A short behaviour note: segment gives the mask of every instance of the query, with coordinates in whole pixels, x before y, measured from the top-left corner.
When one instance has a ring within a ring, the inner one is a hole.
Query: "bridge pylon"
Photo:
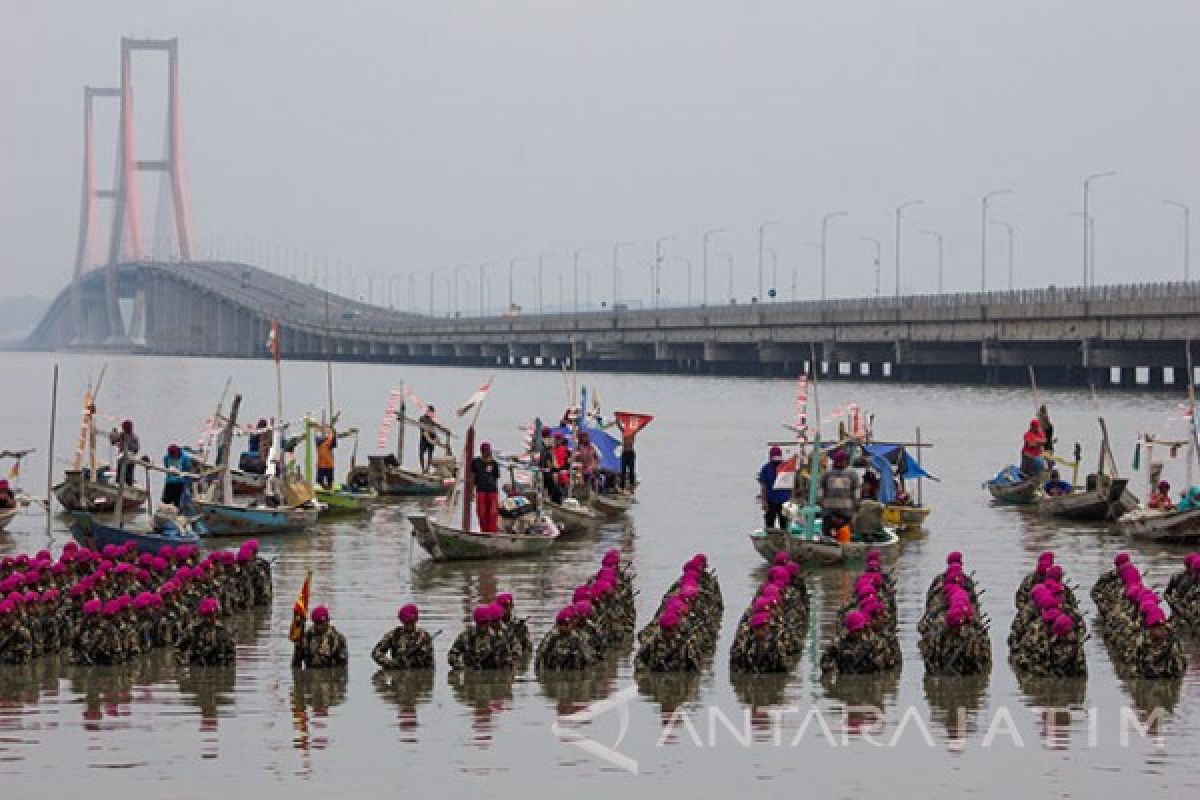
[[[161,172],[170,183],[170,204],[180,261],[190,261],[192,256],[192,239],[181,122],[177,39],[138,39],[123,37],[121,41],[120,87],[117,93],[120,103],[116,161],[116,184],[111,194],[114,203],[105,277],[105,299],[108,343],[119,343],[128,337],[120,308],[118,264],[124,261],[142,261],[146,256],[141,205],[137,178],[139,172]],[[137,51],[165,52],[167,57],[167,112],[165,146],[162,158],[150,160],[139,159],[136,147],[133,104],[132,54]],[[94,205],[94,196],[104,196],[88,191],[90,156],[85,150],[85,207],[81,216],[88,221],[88,232],[93,221],[88,205]],[[90,148],[90,117],[84,145]],[[81,247],[86,250],[85,231],[81,225]],[[77,265],[77,283],[81,268]]]

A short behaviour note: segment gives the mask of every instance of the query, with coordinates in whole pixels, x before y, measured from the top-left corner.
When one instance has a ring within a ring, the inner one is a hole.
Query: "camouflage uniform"
[[[1159,626],[1160,633],[1154,629],[1144,630],[1137,638],[1133,651],[1132,668],[1137,677],[1151,679],[1178,679],[1184,675],[1187,665],[1180,639],[1168,625]]]
[[[772,633],[769,628],[760,629],[760,633],[750,632],[736,640],[730,654],[730,669],[755,673],[784,673],[789,672],[794,659],[789,657],[789,652]]]
[[[383,669],[432,669],[434,665],[434,655],[432,638],[424,629],[416,628],[410,630],[403,626],[398,626],[383,636],[372,651],[372,659]]]
[[[660,631],[648,637],[638,650],[635,660],[635,668],[653,672],[682,672],[699,671],[702,667],[702,659],[696,645],[682,632],[671,634],[665,634]]]
[[[451,669],[456,670],[465,668],[476,669],[500,669],[512,667],[514,660],[507,638],[500,632],[476,625],[465,630],[457,637],[448,654],[448,662]]]
[[[300,642],[295,645],[292,667],[318,668],[345,667],[348,663],[348,650],[345,637],[330,624],[322,632],[318,632],[314,625],[306,630]]]
[[[921,643],[921,649],[925,662],[927,673],[942,676],[962,676],[984,674],[990,671],[991,663],[990,641],[985,627],[976,620],[970,620],[955,628],[947,626],[936,635],[927,636]]]
[[[587,668],[600,660],[597,652],[593,647],[589,637],[577,628],[556,626],[543,637],[538,646],[535,661],[537,670],[574,670]]]
[[[525,661],[533,651],[533,647],[527,623],[525,619],[513,616],[502,621],[502,630],[508,641],[508,645],[517,661]]]
[[[26,625],[15,618],[15,614],[8,614],[6,620],[0,623],[0,664],[9,665],[16,665],[29,663],[34,657],[34,646],[33,637]]]
[[[220,622],[214,618],[210,620],[201,619],[184,632],[177,643],[177,655],[180,662],[195,666],[229,666],[234,664],[236,659],[236,649],[232,633]]]
[[[865,629],[855,632],[845,632],[835,636],[822,653],[819,664],[823,675],[834,676],[840,674],[870,674],[883,671],[887,668],[879,658],[879,650],[870,631]]]
[[[1096,606],[1102,619],[1110,609],[1122,600],[1123,583],[1116,569],[1110,569],[1098,578],[1090,591],[1090,595]]]
[[[1191,627],[1200,626],[1200,578],[1195,571],[1185,569],[1171,577],[1162,597],[1172,610],[1173,624]]]

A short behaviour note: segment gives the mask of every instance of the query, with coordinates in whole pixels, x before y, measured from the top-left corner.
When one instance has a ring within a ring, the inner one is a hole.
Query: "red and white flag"
[[[792,457],[780,463],[777,469],[775,482],[772,488],[778,490],[789,490],[793,488],[795,475],[798,463],[798,456],[794,455]]]
[[[401,391],[396,389],[389,391],[388,399],[383,418],[381,422],[377,443],[378,448],[383,449],[387,447],[390,439],[391,428],[401,401]]]
[[[491,387],[492,380],[490,379],[478,389],[467,399],[463,405],[456,409],[456,415],[461,418],[471,411],[478,407],[484,400]]]
[[[624,434],[631,435],[636,434],[644,428],[654,419],[653,415],[643,413],[620,411],[614,413],[619,428]]]

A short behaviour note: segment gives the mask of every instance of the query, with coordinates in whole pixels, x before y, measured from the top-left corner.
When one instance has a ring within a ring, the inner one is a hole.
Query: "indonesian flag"
[[[775,482],[772,488],[776,490],[790,490],[793,488],[795,475],[798,463],[798,456],[794,455],[781,463],[777,469]]]
[[[273,319],[271,323],[266,344],[274,359],[277,364],[280,362],[280,342],[278,321]]]
[[[299,642],[303,635],[308,612],[312,572],[309,569],[293,608],[293,617],[288,636],[289,640],[293,642]]]
[[[469,397],[465,403],[456,410],[456,415],[461,418],[471,411],[478,407],[484,400],[491,387],[492,380],[490,379],[478,389]]]
[[[619,429],[626,435],[634,435],[644,428],[654,419],[653,415],[634,412],[616,411],[614,413]]]
[[[8,474],[10,480],[18,480],[20,473],[20,459],[15,459]]]
[[[387,447],[389,441],[392,424],[395,419],[396,414],[402,402],[402,397],[401,390],[394,390],[389,391],[388,399],[384,414],[378,434],[377,443],[378,448],[383,449]]]

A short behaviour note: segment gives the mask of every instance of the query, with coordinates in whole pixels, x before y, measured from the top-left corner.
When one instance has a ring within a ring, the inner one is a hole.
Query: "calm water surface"
[[[589,374],[580,380],[599,392],[606,407],[650,411],[658,416],[639,442],[640,500],[628,522],[562,543],[541,561],[438,566],[410,544],[407,503],[381,505],[361,521],[327,524],[311,535],[263,542],[276,567],[276,607],[235,620],[240,644],[236,670],[181,670],[163,655],[116,670],[80,670],[44,660],[27,669],[0,668],[0,772],[5,787],[87,788],[95,796],[209,796],[222,789],[238,796],[328,796],[331,792],[404,790],[440,796],[612,797],[810,794],[835,797],[935,795],[1084,797],[1135,790],[1146,796],[1200,797],[1200,646],[1187,642],[1192,668],[1180,686],[1120,681],[1099,637],[1086,643],[1090,674],[1086,682],[1046,686],[1019,685],[1006,660],[1013,591],[1040,549],[1054,548],[1072,581],[1087,589],[1119,548],[1128,547],[1161,590],[1183,551],[1134,546],[1104,528],[1048,523],[1037,516],[990,506],[980,483],[1013,458],[1032,405],[1029,391],[830,383],[821,388],[825,412],[852,400],[875,412],[879,437],[909,438],[917,424],[934,444],[925,464],[945,481],[924,487],[934,511],[926,533],[906,540],[896,560],[905,667],[899,676],[823,686],[815,663],[836,609],[849,595],[852,572],[826,569],[809,578],[815,604],[803,658],[791,676],[731,681],[726,662],[735,622],[765,570],[744,535],[757,524],[754,478],[768,440],[786,435],[780,424],[792,416],[793,387],[786,382]],[[473,604],[509,590],[537,636],[607,548],[622,548],[637,567],[641,624],[691,553],[704,550],[719,573],[726,601],[724,628],[712,668],[696,678],[634,682],[628,651],[593,673],[543,683],[530,673],[450,677],[443,657]],[[243,394],[248,418],[271,414],[275,376],[267,362],[111,358],[99,401],[101,414],[136,419],[145,449],[159,454],[170,441],[194,441],[228,376]],[[914,634],[925,588],[950,549],[960,549],[986,592],[982,602],[991,619],[995,666],[984,681],[926,681]],[[344,420],[366,430],[359,454],[371,453],[388,392],[403,380],[422,398],[451,409],[489,375],[481,370],[338,365],[336,393]],[[22,480],[29,490],[43,492],[51,359],[43,355],[0,355],[6,399],[0,447],[39,447]],[[351,646],[351,665],[344,674],[293,676],[286,633],[291,603],[307,569],[314,570],[313,602],[326,603]],[[551,371],[499,371],[479,428],[501,451],[517,447],[520,425],[535,415],[558,415],[565,401],[562,377]],[[378,673],[368,653],[404,601],[421,605],[424,625],[436,632],[439,667],[433,676]],[[1101,395],[1118,462],[1127,466],[1138,431],[1182,432],[1177,396],[1167,393]],[[629,700],[577,730],[609,747],[621,737],[618,751],[638,764],[636,775],[560,739],[551,728],[557,720],[604,696]],[[82,389],[104,360],[63,355],[57,472],[74,446]],[[1047,392],[1063,450],[1078,439],[1094,462],[1097,408],[1084,392]],[[286,406],[292,417],[324,406],[324,366],[285,363]],[[0,554],[61,547],[69,535],[58,517],[48,539],[44,516],[30,513],[0,536]],[[1143,719],[1163,707],[1151,737],[1122,724],[1122,715]],[[1181,486],[1181,466],[1168,473]]]

